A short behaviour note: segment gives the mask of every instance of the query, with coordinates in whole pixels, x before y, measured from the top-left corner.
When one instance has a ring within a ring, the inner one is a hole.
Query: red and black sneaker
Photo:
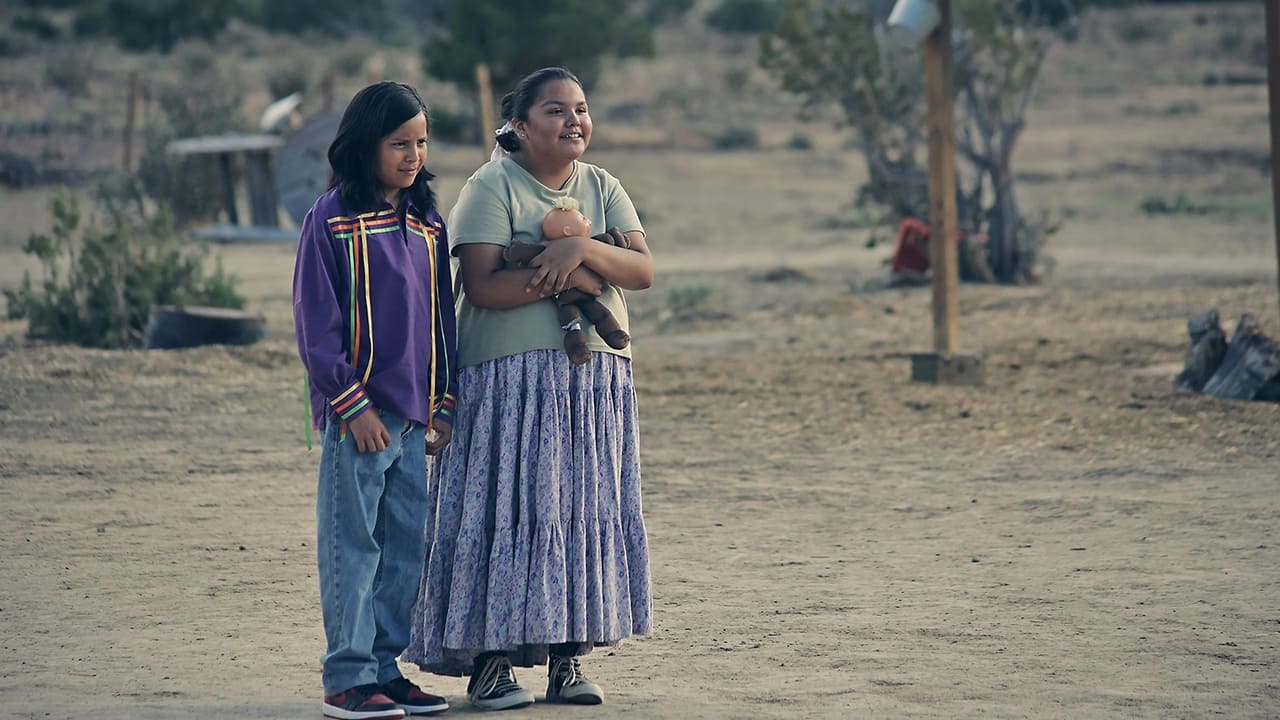
[[[399,720],[405,717],[405,711],[394,701],[382,692],[377,685],[364,685],[351,688],[341,693],[324,697],[323,710],[324,717],[339,720]]]
[[[425,692],[415,684],[404,677],[400,677],[382,686],[381,690],[383,694],[390,698],[409,715],[417,716],[439,714],[449,709],[448,701],[443,697]]]

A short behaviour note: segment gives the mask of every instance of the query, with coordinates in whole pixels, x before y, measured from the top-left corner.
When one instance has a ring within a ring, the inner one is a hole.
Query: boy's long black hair
[[[403,83],[384,81],[365,87],[354,96],[344,113],[334,140],[328,148],[328,159],[331,167],[330,188],[337,187],[348,210],[356,214],[376,210],[384,205],[385,199],[376,171],[378,143],[386,136],[420,112],[427,118],[428,135],[430,131],[430,117],[425,104],[412,86]],[[423,167],[412,184],[405,192],[421,213],[426,214],[435,208],[436,198],[428,182],[435,177]]]

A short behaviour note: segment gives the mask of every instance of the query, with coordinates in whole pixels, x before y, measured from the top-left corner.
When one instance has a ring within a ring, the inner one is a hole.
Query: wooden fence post
[[[123,172],[127,174],[133,174],[135,166],[135,140],[138,109],[140,98],[140,72],[135,69],[130,72],[125,127],[124,131]]]
[[[924,66],[926,77],[928,150],[928,181],[934,352],[949,353],[956,349],[958,337],[958,266],[956,237],[957,213],[955,195],[952,58],[950,0],[939,0],[940,22],[924,42]]]
[[[334,73],[331,69],[323,75],[321,82],[321,92],[322,110],[327,112],[332,109],[334,104],[335,82],[335,77]]]
[[[245,173],[249,200],[251,225],[261,227],[279,227],[278,204],[272,174],[271,149],[246,150],[245,157]]]
[[[487,160],[490,153],[493,134],[497,128],[493,104],[490,70],[486,63],[479,63],[475,70],[479,110],[480,134],[478,139]]]
[[[224,198],[229,224],[238,225],[240,221],[237,206],[235,186],[233,158],[231,152],[224,152],[218,153],[218,159],[222,174]]]
[[[1266,29],[1270,131],[1271,161],[1271,180],[1273,200],[1273,218],[1275,238],[1277,267],[1277,279],[1280,284],[1280,6],[1280,0],[1266,0],[1265,23]]]
[[[954,92],[951,34],[951,0],[936,0],[940,16],[937,25],[924,40],[924,66],[926,78],[928,152],[929,233],[932,295],[933,353],[912,353],[912,380],[953,385],[981,385],[984,380],[984,362],[980,355],[958,352],[958,266],[953,114]]]

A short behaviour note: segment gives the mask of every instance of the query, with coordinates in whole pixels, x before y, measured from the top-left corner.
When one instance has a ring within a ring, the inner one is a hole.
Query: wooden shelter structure
[[[221,171],[225,210],[227,214],[227,225],[213,226],[197,231],[199,236],[215,240],[278,240],[285,232],[279,224],[279,203],[272,170],[274,153],[284,144],[282,138],[272,134],[224,134],[175,140],[166,146],[166,153],[179,156],[210,156],[216,159]],[[249,221],[247,226],[242,223],[237,200],[239,193],[238,184],[241,177],[245,182],[244,194],[248,197]],[[239,166],[243,166],[243,175],[236,173]],[[296,239],[296,233],[286,232],[289,237]]]

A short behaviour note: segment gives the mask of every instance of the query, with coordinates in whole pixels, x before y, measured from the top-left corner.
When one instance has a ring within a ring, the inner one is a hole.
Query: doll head
[[[558,239],[568,237],[587,237],[591,226],[591,221],[581,213],[576,199],[567,196],[556,199],[552,208],[544,218],[542,225],[543,235],[548,239]]]

